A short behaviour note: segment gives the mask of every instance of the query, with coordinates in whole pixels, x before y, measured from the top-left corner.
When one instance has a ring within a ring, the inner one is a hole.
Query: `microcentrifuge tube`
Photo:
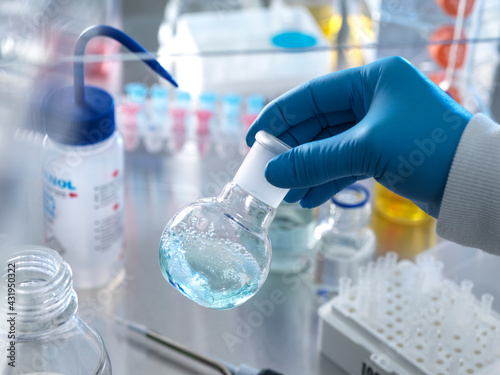
[[[265,98],[260,95],[252,95],[247,98],[246,103],[246,112],[243,117],[243,121],[246,131],[250,127],[264,107],[265,102]]]
[[[127,95],[127,99],[128,99],[132,102],[140,105],[144,105],[147,95],[147,89],[145,85],[141,83],[137,82],[133,82],[131,83],[130,83],[125,86],[125,90]]]
[[[122,110],[123,124],[120,128],[120,131],[123,137],[125,150],[128,152],[133,152],[139,146],[140,138],[139,130],[138,125],[138,121],[137,117],[140,110],[140,106],[134,103],[126,103],[119,108]]]
[[[190,94],[184,91],[176,91],[176,97],[175,102],[170,112],[172,124],[171,125],[171,133],[173,141],[173,146],[175,151],[179,151],[183,148],[185,141],[186,137],[188,114],[190,106],[190,101],[191,99]]]
[[[216,104],[217,94],[210,92],[205,92],[200,95],[198,108],[195,112],[197,121],[196,131],[197,137],[197,143],[199,154],[203,156],[207,154],[210,149],[210,134],[217,136],[216,134],[213,134],[215,130],[215,120]]]
[[[210,149],[210,128],[211,128],[210,124],[213,118],[213,112],[205,109],[198,109],[196,112],[196,116],[198,121],[197,132],[197,143],[199,154],[203,156],[207,154]]]
[[[196,116],[198,120],[197,133],[199,135],[204,135],[209,134],[210,130],[210,122],[213,117],[213,112],[207,110],[199,109],[196,112]]]
[[[151,108],[150,115],[148,118],[148,125],[145,130],[143,139],[146,150],[150,153],[156,153],[163,150],[166,137],[167,114],[168,108],[168,92],[166,88],[158,84],[154,84],[150,89]]]
[[[228,94],[223,98],[222,109],[223,117],[222,121],[223,125],[223,130],[226,135],[238,135],[242,132],[241,125],[241,118],[240,120],[241,112],[241,96],[237,94]]]
[[[164,87],[158,84],[154,84],[150,89],[150,94],[152,107],[154,112],[156,116],[165,120],[167,114],[168,106],[168,90]]]

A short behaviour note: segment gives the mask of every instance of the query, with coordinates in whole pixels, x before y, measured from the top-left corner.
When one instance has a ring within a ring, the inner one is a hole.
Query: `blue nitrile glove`
[[[431,215],[437,216],[451,163],[464,128],[472,115],[463,108],[403,58],[389,57],[361,67],[350,69],[322,76],[305,83],[276,99],[266,107],[248,131],[247,142],[251,147],[258,130],[267,130],[294,148],[269,162],[266,169],[266,179],[275,186],[292,189],[285,199],[288,203],[300,200],[301,206],[310,208],[322,204],[339,191],[360,179],[373,177],[383,185],[396,193],[413,201]]]

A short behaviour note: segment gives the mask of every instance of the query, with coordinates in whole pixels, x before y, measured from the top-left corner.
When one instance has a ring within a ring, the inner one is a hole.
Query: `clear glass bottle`
[[[267,231],[276,213],[276,209],[288,190],[274,187],[265,179],[264,172],[267,162],[276,156],[291,148],[270,134],[260,131],[256,137],[256,141],[232,181],[226,185],[218,197],[202,199],[183,208],[168,223],[161,237],[159,258],[163,275],[167,281],[182,293],[202,306],[217,309],[228,309],[242,304],[256,293],[264,282],[269,271],[271,260],[271,246]]]
[[[334,195],[330,208],[330,212],[326,222],[317,228],[318,241],[315,247],[314,261],[313,280],[317,286],[318,293],[326,295],[337,291],[339,278],[343,276],[356,280],[358,267],[365,265],[374,258],[376,247],[376,237],[370,226],[371,208],[368,191],[363,185],[355,184]]]
[[[3,370],[2,374],[25,374],[67,374],[106,375],[112,373],[108,354],[101,338],[97,332],[76,313],[78,305],[77,297],[73,289],[71,269],[58,253],[50,249],[38,246],[24,246],[15,250],[6,264],[2,264],[3,273],[2,278],[0,310],[1,316],[0,329],[3,338],[8,337],[8,341],[3,339],[0,342],[1,353],[9,353],[10,358],[4,354],[0,358],[0,365]],[[7,365],[14,360],[15,368]]]
[[[305,269],[308,265],[315,242],[314,231],[316,226],[315,211],[303,208],[297,203],[289,204],[291,203],[282,202],[277,210],[276,216],[269,229],[269,236],[271,241],[273,252],[271,267],[271,272],[280,273],[300,272]]]

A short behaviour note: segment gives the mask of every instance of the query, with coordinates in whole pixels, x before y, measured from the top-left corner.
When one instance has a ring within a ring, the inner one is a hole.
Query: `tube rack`
[[[465,280],[458,284],[442,276],[443,263],[426,254],[419,255],[415,263],[405,260],[398,263],[396,253],[389,253],[366,266],[359,269],[357,284],[353,286],[350,278],[340,278],[339,295],[319,308],[320,324],[319,351],[350,374],[373,375],[486,375],[500,373],[500,316],[492,310],[493,295],[483,294],[479,300],[472,294],[473,282]]]

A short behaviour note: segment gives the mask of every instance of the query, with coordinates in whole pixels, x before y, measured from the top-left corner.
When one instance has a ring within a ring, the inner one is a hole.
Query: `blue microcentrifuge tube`
[[[147,95],[147,90],[146,86],[141,83],[135,82],[131,82],[126,85],[125,88],[126,93],[129,100],[140,105],[144,105]]]
[[[154,84],[150,89],[150,95],[152,107],[154,112],[161,115],[165,115],[168,108],[168,90],[164,87],[158,84]]]
[[[252,95],[247,98],[246,103],[246,112],[243,118],[244,125],[246,131],[250,127],[264,107],[265,105],[265,98],[260,95]]]
[[[227,134],[236,134],[240,133],[241,129],[240,120],[241,110],[240,108],[242,99],[240,95],[236,94],[227,94],[223,99],[223,108],[222,110],[223,116],[224,132]]]

